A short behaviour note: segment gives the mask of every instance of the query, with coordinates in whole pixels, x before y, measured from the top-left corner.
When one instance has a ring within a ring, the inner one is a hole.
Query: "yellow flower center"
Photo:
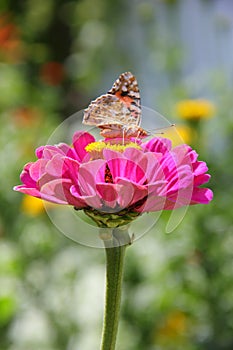
[[[104,149],[108,149],[119,152],[123,153],[126,150],[124,149],[130,148],[141,149],[140,145],[136,144],[138,143],[131,142],[124,144],[125,145],[118,143],[113,143],[102,141],[96,141],[98,142],[93,142],[87,145],[85,148],[86,151],[91,154],[92,158],[93,159],[97,159],[102,158],[103,152]]]

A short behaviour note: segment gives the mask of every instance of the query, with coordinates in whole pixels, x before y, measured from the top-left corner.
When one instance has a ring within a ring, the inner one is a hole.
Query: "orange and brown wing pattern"
[[[129,71],[120,75],[119,77],[114,83],[111,89],[108,93],[99,97],[95,100],[91,102],[87,109],[84,110],[84,114],[83,123],[85,124],[99,126],[107,126],[111,129],[111,125],[122,125],[122,127],[132,126],[136,126],[140,125],[141,115],[140,96],[137,82],[135,77]]]
[[[111,89],[108,93],[116,96],[126,105],[129,110],[131,114],[130,118],[126,120],[126,124],[131,125],[140,125],[141,119],[141,109],[140,94],[138,84],[136,79],[134,75],[130,72],[124,72],[126,73],[122,73],[119,77],[114,83]]]

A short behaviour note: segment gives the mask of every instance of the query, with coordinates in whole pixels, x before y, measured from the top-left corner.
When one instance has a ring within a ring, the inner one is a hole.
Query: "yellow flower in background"
[[[170,128],[166,129],[163,133],[163,137],[170,139],[172,142],[172,146],[174,147],[181,144],[191,144],[193,139],[195,136],[195,131],[192,130],[189,126],[183,125],[175,125],[175,127]]]
[[[169,314],[163,325],[159,328],[157,335],[160,341],[165,340],[169,341],[169,340],[173,339],[173,340],[178,337],[182,337],[186,335],[188,324],[187,316],[181,311],[177,310]]]
[[[193,120],[207,119],[212,117],[215,111],[215,107],[214,104],[207,100],[203,99],[186,99],[188,100],[183,100],[179,102],[175,105],[177,115],[182,119]]]
[[[25,214],[31,216],[37,216],[43,213],[48,209],[50,210],[51,209],[57,208],[57,206],[53,203],[46,201],[42,200],[42,199],[30,196],[25,194],[21,203],[21,211]],[[59,208],[61,208],[64,206],[60,205]]]
[[[21,211],[26,214],[32,216],[37,216],[44,212],[45,210],[43,202],[41,199],[27,195],[24,195],[21,205]]]

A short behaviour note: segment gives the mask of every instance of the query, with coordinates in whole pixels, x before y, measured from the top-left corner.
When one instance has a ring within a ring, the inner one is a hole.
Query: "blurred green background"
[[[212,178],[209,186],[214,190],[214,200],[207,206],[202,205],[190,208],[184,220],[172,234],[164,234],[168,215],[164,213],[155,228],[129,248],[127,254],[121,319],[117,350],[233,350],[233,188],[232,184],[233,166],[233,2],[229,0],[159,0],[138,1],[78,0],[74,1],[56,0],[2,0],[0,6],[0,243],[0,350],[91,350],[99,348],[103,307],[105,258],[103,250],[78,245],[61,234],[51,223],[39,201],[12,191],[12,187],[19,183],[19,173],[26,162],[35,160],[34,148],[45,143],[53,130],[67,117],[88,105],[91,99],[107,91],[120,73],[129,70],[135,74],[139,83],[143,105],[156,109],[179,127],[183,138],[197,149],[201,159],[207,161]],[[187,100],[199,98],[210,104],[211,113],[203,107],[187,104]],[[184,113],[176,106],[181,102],[185,104]]]

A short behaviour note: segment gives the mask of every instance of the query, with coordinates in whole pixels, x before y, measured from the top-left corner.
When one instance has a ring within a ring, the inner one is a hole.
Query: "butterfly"
[[[125,72],[120,75],[111,88],[106,94],[102,95],[90,103],[90,105],[84,111],[83,124],[91,125],[99,127],[101,130],[100,134],[106,138],[119,138],[117,137],[128,138],[134,137],[141,138],[148,137],[148,132],[141,127],[140,128],[141,120],[141,111],[140,94],[137,81],[134,75],[130,72]]]

